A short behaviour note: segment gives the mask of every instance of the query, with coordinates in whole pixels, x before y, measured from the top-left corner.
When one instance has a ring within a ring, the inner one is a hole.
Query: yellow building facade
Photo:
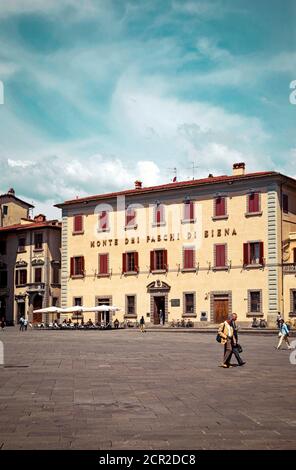
[[[14,191],[7,195],[0,197],[3,225],[0,229],[0,318],[4,318],[8,324],[16,324],[21,316],[25,317],[31,322],[38,322],[46,320],[41,314],[33,314],[33,310],[60,304],[60,293],[61,289],[60,280],[61,256],[61,224],[56,220],[48,221],[44,215],[39,215],[34,218],[30,217],[29,210],[34,207],[15,197]]]
[[[249,324],[254,317],[263,318],[272,325],[279,311],[287,317],[296,314],[295,252],[296,244],[296,180],[275,172],[245,173],[245,164],[233,164],[232,176],[210,176],[206,179],[170,183],[165,185],[145,188],[137,181],[134,189],[120,192],[72,200],[56,205],[62,209],[62,279],[61,302],[63,307],[77,304],[89,307],[102,304],[116,305],[120,310],[114,314],[86,314],[84,320],[113,322],[114,319],[136,321],[143,315],[146,323],[157,324],[189,319],[198,324],[218,323],[227,317],[228,313],[236,312],[241,323]]]

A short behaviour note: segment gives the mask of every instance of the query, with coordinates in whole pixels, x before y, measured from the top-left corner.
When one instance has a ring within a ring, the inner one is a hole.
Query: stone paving
[[[219,368],[223,349],[215,340],[215,334],[148,332],[144,334],[133,330],[103,331],[36,331],[32,330],[22,333],[15,328],[7,328],[0,336],[5,348],[5,367],[0,366],[0,448],[7,449],[192,449],[296,449],[296,366],[289,362],[290,351],[275,351],[276,337],[246,335],[241,337],[246,365],[229,369]]]

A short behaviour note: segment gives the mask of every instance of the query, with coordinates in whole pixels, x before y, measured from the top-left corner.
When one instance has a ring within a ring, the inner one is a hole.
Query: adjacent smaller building
[[[0,196],[1,217],[0,238],[0,317],[6,319],[7,324],[16,324],[21,316],[26,316],[30,322],[39,322],[43,319],[40,314],[33,314],[33,310],[54,305],[60,305],[60,301],[61,225],[57,220],[47,220],[43,213],[31,219],[29,212],[33,206],[15,197],[14,191],[10,190],[6,195]]]

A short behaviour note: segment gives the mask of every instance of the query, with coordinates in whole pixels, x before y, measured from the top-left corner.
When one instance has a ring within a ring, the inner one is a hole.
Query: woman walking
[[[284,340],[287,345],[288,349],[292,349],[288,338],[289,334],[289,330],[287,326],[287,325],[283,319],[280,319],[279,322],[279,341],[276,349],[280,349],[281,346],[283,341]]]

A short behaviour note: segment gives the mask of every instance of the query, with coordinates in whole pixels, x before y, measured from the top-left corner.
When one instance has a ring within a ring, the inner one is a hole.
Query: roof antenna
[[[175,167],[171,168],[167,168],[171,171],[169,172],[173,172],[174,176],[172,180],[172,182],[176,182],[177,180],[177,168]]]
[[[192,178],[194,181],[195,177],[195,170],[199,167],[195,164],[194,160],[192,163],[191,161],[192,167]]]

